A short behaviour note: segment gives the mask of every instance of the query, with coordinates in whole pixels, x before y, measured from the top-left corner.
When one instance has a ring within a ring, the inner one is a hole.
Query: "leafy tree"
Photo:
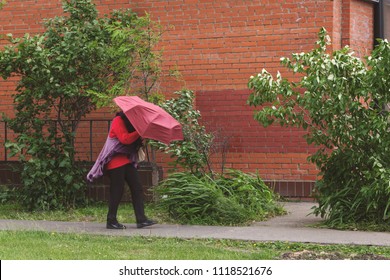
[[[147,36],[151,22],[148,16],[141,18],[130,10],[115,11],[109,16],[99,18],[95,5],[89,0],[64,0],[63,5],[65,15],[45,21],[45,33],[32,36],[27,34],[22,38],[14,38],[10,33],[8,37],[11,45],[5,47],[0,53],[0,74],[4,80],[16,75],[19,78],[14,99],[16,112],[14,118],[8,120],[10,126],[18,135],[15,143],[7,143],[8,147],[15,153],[19,153],[24,163],[22,174],[21,202],[29,209],[69,208],[85,201],[84,171],[77,166],[73,144],[76,131],[81,118],[96,108],[97,95],[103,96],[109,101],[115,95],[127,93],[128,82],[143,78],[143,84],[149,85],[150,77],[138,76],[148,70],[155,73],[151,65],[151,58],[145,54],[153,45],[141,47],[140,38]]]
[[[4,80],[14,75],[19,77],[18,83],[14,97],[15,107],[15,118],[9,121],[9,125],[18,135],[16,142],[7,145],[15,152],[20,152],[25,162],[22,173],[21,202],[30,209],[45,209],[69,207],[74,206],[84,198],[83,172],[75,166],[73,145],[74,135],[80,120],[86,114],[96,107],[87,94],[87,89],[102,90],[105,86],[100,77],[101,70],[105,61],[104,44],[104,35],[101,25],[97,19],[97,12],[93,4],[89,1],[64,1],[64,10],[67,16],[53,18],[45,22],[46,32],[31,37],[28,33],[22,38],[15,38],[9,34],[11,45],[6,47],[0,54],[0,72]]]
[[[139,16],[130,10],[114,11],[111,15],[105,22],[105,29],[108,33],[110,38],[110,43],[106,51],[109,60],[104,75],[110,85],[108,90],[103,92],[90,89],[89,92],[92,98],[98,107],[111,107],[117,110],[117,107],[113,104],[112,99],[118,96],[129,95],[138,95],[143,99],[153,103],[157,103],[164,99],[164,95],[160,91],[160,83],[163,76],[162,65],[162,50],[158,50],[157,46],[160,41],[161,37],[166,30],[159,22],[153,21],[147,13],[143,16]],[[146,145],[147,158],[153,162],[155,159],[155,151]]]
[[[161,79],[162,73],[161,65],[162,61],[162,51],[156,49],[161,37],[165,30],[158,22],[151,20],[150,15],[139,16],[130,10],[114,11],[105,23],[105,30],[109,33],[110,43],[106,51],[110,61],[107,65],[105,75],[110,84],[109,90],[105,92],[96,91],[92,89],[89,91],[99,107],[110,106],[114,97],[125,95],[138,95],[145,100],[152,102],[157,101],[162,98],[159,94],[159,84]]]
[[[214,138],[211,133],[207,133],[205,127],[200,124],[199,121],[201,116],[200,112],[193,107],[194,95],[192,91],[184,89],[175,93],[176,97],[161,103],[160,106],[163,108],[182,124],[183,130],[184,141],[175,141],[167,145],[155,141],[151,141],[152,146],[163,152],[170,154],[172,159],[174,157],[173,166],[176,167],[181,167],[193,174],[200,177],[210,173],[212,177],[213,170],[211,166],[210,155],[211,148]]]
[[[386,40],[380,42],[365,63],[354,55],[347,46],[330,54],[326,51],[330,41],[325,29],[320,29],[318,47],[307,53],[293,54],[292,59],[282,58],[281,63],[299,76],[294,82],[287,80],[277,73],[276,79],[265,70],[256,76],[249,79],[248,87],[254,91],[249,95],[248,103],[253,106],[263,106],[255,114],[255,119],[266,126],[276,123],[282,126],[291,126],[302,127],[306,132],[305,138],[308,144],[312,144],[319,149],[308,158],[319,167],[321,176],[316,185],[315,194],[319,204],[313,213],[327,217],[329,224],[336,225],[348,222],[368,221],[385,222],[390,220],[390,156],[389,111],[384,109],[390,102],[389,85],[390,46]]]

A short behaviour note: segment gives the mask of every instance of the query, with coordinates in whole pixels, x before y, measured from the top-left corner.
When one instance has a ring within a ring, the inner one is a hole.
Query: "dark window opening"
[[[390,0],[380,0],[376,1],[372,1],[375,2],[374,11],[374,45],[378,44],[377,43],[378,38],[390,40]]]

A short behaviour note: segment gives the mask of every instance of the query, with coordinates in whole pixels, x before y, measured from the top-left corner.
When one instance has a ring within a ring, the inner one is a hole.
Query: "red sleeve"
[[[131,144],[139,138],[140,136],[137,131],[129,133],[126,128],[124,122],[121,118],[122,117],[116,116],[113,120],[109,134],[110,138],[117,138],[121,143],[126,145]]]

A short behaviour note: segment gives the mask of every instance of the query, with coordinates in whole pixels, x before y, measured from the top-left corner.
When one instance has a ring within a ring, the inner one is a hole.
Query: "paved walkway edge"
[[[116,236],[144,236],[165,237],[188,238],[207,238],[224,239],[243,240],[264,242],[271,241],[301,242],[306,243],[337,244],[373,245],[382,246],[390,246],[390,232],[382,232],[344,231],[310,227],[310,224],[320,221],[319,218],[308,216],[310,210],[311,204],[303,203],[290,203],[285,206],[289,213],[285,216],[277,217],[268,221],[255,223],[253,226],[239,227],[211,226],[200,226],[178,225],[158,224],[147,228],[137,229],[135,224],[126,224],[127,229],[123,230],[107,230],[104,223],[84,222],[33,221],[19,220],[0,220],[0,230],[33,230],[64,233],[77,233]]]

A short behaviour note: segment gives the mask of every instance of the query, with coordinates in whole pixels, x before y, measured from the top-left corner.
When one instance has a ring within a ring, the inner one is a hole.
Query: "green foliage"
[[[52,159],[41,159],[35,158],[31,159],[24,164],[21,176],[23,186],[18,194],[20,202],[24,208],[31,211],[36,210],[69,209],[84,205],[86,203],[85,194],[85,185],[84,181],[85,171],[76,167],[71,161],[69,157],[63,156],[62,160],[58,158]]]
[[[158,94],[159,88],[159,83],[162,72],[161,66],[162,60],[162,51],[157,51],[156,47],[159,42],[161,37],[164,32],[164,28],[157,22],[151,20],[150,15],[146,13],[144,16],[139,16],[130,10],[116,10],[111,13],[110,17],[105,19],[103,24],[108,36],[109,43],[105,49],[108,60],[104,71],[102,75],[106,77],[109,88],[106,92],[101,92],[91,89],[89,92],[99,107],[112,105],[112,98],[123,95],[140,95],[144,100],[151,101],[154,94]]]
[[[242,173],[241,171],[231,171],[223,176],[219,176],[214,179],[206,175],[198,177],[190,173],[173,173],[156,188],[156,191],[159,196],[158,204],[173,220],[181,223],[196,224],[221,225],[232,225],[245,224],[255,220],[259,220],[282,213],[283,209],[277,205],[275,195],[258,176],[254,176]]]
[[[15,192],[14,188],[11,188],[6,186],[0,185],[0,203],[2,204],[10,202],[15,200]]]
[[[307,132],[305,136],[307,143],[315,145],[318,149],[309,159],[319,167],[322,177],[317,183],[315,195],[320,205],[314,210],[316,214],[327,217],[331,225],[368,220],[374,220],[379,223],[390,221],[390,157],[389,110],[384,110],[390,102],[389,88],[390,47],[388,41],[381,41],[365,64],[362,60],[354,56],[348,46],[329,54],[326,50],[331,41],[323,28],[319,34],[318,47],[307,53],[293,54],[291,59],[281,58],[282,64],[298,75],[299,81],[292,82],[284,78],[278,73],[275,80],[266,70],[250,79],[248,86],[253,90],[248,101],[251,106],[263,106],[255,115],[255,119],[266,126],[276,123],[282,126],[293,126],[302,127]]]
[[[16,113],[14,119],[8,119],[9,127],[17,133],[16,143],[7,143],[8,148],[15,154],[19,154],[26,165],[22,175],[23,184],[21,197],[29,209],[45,209],[69,207],[84,198],[83,191],[86,187],[80,171],[75,162],[74,139],[79,122],[84,116],[113,97],[122,94],[148,94],[155,88],[159,75],[159,54],[153,50],[161,33],[159,25],[150,20],[149,14],[141,18],[130,10],[115,11],[105,17],[99,17],[95,6],[91,0],[64,0],[63,5],[65,16],[55,17],[45,22],[45,33],[32,36],[27,34],[22,38],[14,38],[11,34],[7,35],[11,44],[0,51],[0,74],[4,80],[17,75],[19,78],[14,99]]]
[[[199,175],[211,174],[212,172],[209,159],[210,153],[210,149],[213,139],[213,135],[206,132],[206,128],[199,123],[201,116],[200,112],[194,108],[194,93],[189,90],[182,90],[175,93],[178,97],[166,101],[159,105],[163,108],[182,124],[184,141],[175,141],[168,145],[160,143],[152,142],[152,145],[160,150],[170,154],[174,161],[173,163],[175,168],[179,166],[191,172],[192,174]]]
[[[73,144],[75,132],[81,118],[96,107],[88,95],[87,90],[102,90],[106,87],[101,78],[101,70],[105,64],[106,56],[104,46],[105,34],[97,17],[96,7],[89,1],[68,0],[62,3],[67,16],[51,18],[45,22],[46,31],[42,34],[38,34],[32,37],[28,33],[22,38],[14,38],[10,33],[9,38],[11,45],[7,46],[0,53],[0,73],[4,80],[15,75],[20,77],[14,97],[15,109],[15,118],[8,120],[10,128],[17,133],[16,143],[7,143],[13,154],[20,153],[22,161],[26,161],[22,175],[22,184],[20,198],[25,206],[31,210],[69,207],[84,199],[85,184],[81,176],[82,171],[75,165]]]
[[[31,37],[27,34],[22,38],[14,38],[9,34],[9,39],[12,45],[7,47],[0,55],[0,72],[4,79],[16,74],[21,77],[17,89],[18,93],[15,97],[18,123],[12,122],[11,126],[16,132],[33,130],[38,131],[45,123],[36,119],[45,120],[55,118],[58,123],[58,128],[69,143],[72,138],[72,134],[76,129],[79,119],[95,107],[86,93],[86,89],[101,90],[103,85],[99,76],[104,63],[105,50],[100,46],[103,39],[101,27],[98,21],[95,7],[88,1],[64,1],[64,10],[71,14],[67,17],[56,17],[45,22],[46,32]]]

